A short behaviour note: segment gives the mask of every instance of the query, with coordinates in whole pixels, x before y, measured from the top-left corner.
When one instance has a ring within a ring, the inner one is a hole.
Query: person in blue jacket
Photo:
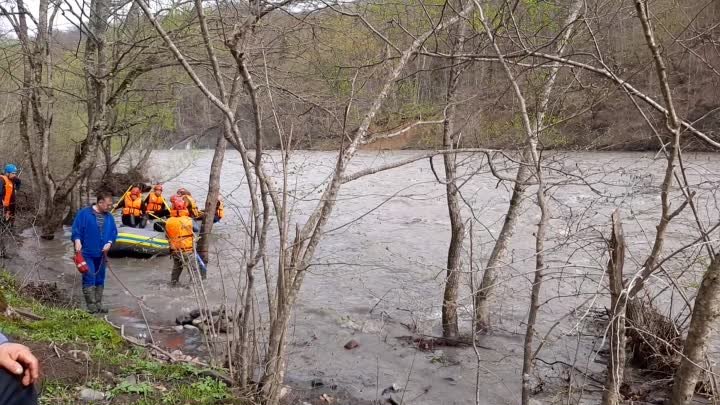
[[[0,333],[0,404],[7,405],[38,405],[38,395],[36,390],[34,384],[39,378],[39,363],[28,347],[15,343],[10,343],[6,337]]]
[[[111,212],[113,203],[111,194],[107,192],[100,192],[97,196],[97,201],[95,205],[84,208],[78,211],[73,223],[71,236],[76,252],[81,252],[90,270],[82,276],[83,289],[82,290],[89,313],[107,313],[107,309],[102,306],[102,301],[105,281],[106,255],[112,244],[116,241],[118,232]]]

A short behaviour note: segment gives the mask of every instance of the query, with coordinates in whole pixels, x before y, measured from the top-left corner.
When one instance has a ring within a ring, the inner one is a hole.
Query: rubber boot
[[[96,286],[95,289],[95,301],[97,312],[103,314],[108,313],[108,309],[102,306],[102,302],[104,290],[104,286]]]
[[[92,314],[97,313],[97,306],[95,302],[96,297],[95,296],[95,287],[83,287],[82,291],[83,293],[87,308],[88,313]]]

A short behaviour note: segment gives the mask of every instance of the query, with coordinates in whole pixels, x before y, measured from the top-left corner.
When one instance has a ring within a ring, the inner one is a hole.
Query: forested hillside
[[[385,61],[396,57],[388,45],[360,20],[324,4],[295,6],[273,19],[264,21],[258,33],[260,45],[250,50],[249,66],[258,86],[272,89],[278,118],[292,121],[297,148],[332,148],[340,142],[343,130],[358,125],[358,116],[343,114],[349,102],[356,106],[366,105],[379,88]],[[111,137],[103,147],[117,153],[121,148],[167,148],[191,139],[196,147],[212,147],[222,130],[220,114],[193,85],[133,6],[112,12],[105,41],[107,57],[108,91],[121,91],[110,112]],[[571,66],[561,70],[546,119],[550,125],[542,132],[541,141],[546,148],[610,149],[631,150],[658,148],[654,137],[628,94],[604,75]],[[720,107],[717,41],[720,6],[715,1],[654,1],[659,38],[668,62],[668,72],[681,115],[701,130],[713,135],[718,125]],[[450,65],[451,41],[446,32],[435,34],[410,61],[401,79],[397,81],[371,129],[381,137],[405,128],[397,137],[376,141],[370,148],[430,148],[442,145],[442,120]],[[478,32],[466,38],[465,51],[476,61],[486,55],[489,62],[464,66],[457,105],[462,146],[515,147],[522,139],[517,103],[487,41]],[[641,31],[632,21],[632,4],[615,1],[588,5],[582,13],[586,27],[573,33],[564,55],[574,61],[603,67],[653,98],[659,94],[652,75],[652,62]],[[65,24],[48,38],[48,58],[43,91],[50,97],[44,108],[52,108],[52,154],[70,155],[87,130],[85,34]],[[415,34],[428,27],[428,21],[447,11],[444,2],[411,3],[357,2],[352,8],[399,48],[409,43]],[[535,52],[548,52],[568,7],[562,2],[525,0],[514,3],[517,27],[510,31],[498,27],[497,40]],[[0,134],[4,147],[15,144],[21,113],[21,91],[24,51],[14,32],[6,30],[0,57],[3,113]],[[161,18],[186,53],[203,53],[192,10],[179,6]],[[551,61],[517,53],[507,57],[523,70],[518,78],[528,87],[531,107],[536,102]],[[264,128],[268,146],[279,146],[270,99],[262,96]],[[210,27],[219,44],[236,20],[209,11]],[[253,118],[249,99],[238,99],[239,115],[251,132]],[[62,171],[72,162],[71,158],[56,161]],[[659,115],[647,110],[650,119],[662,126]],[[66,4],[64,14],[71,18],[73,9]],[[208,66],[197,70],[209,76]],[[228,59],[219,61],[228,67],[233,62]],[[691,146],[703,150],[701,142]]]

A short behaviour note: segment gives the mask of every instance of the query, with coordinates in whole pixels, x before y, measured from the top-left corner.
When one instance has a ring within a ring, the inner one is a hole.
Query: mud
[[[57,283],[41,282],[30,281],[21,287],[20,293],[25,296],[34,299],[43,304],[55,307],[66,308],[74,307],[71,296],[68,293],[66,289],[59,287]]]

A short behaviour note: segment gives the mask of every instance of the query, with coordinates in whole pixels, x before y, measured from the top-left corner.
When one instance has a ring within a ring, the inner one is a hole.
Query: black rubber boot
[[[82,291],[83,293],[87,308],[87,311],[92,314],[97,313],[98,309],[95,300],[96,300],[95,293],[95,287],[83,287]]]
[[[104,286],[96,286],[95,289],[95,301],[96,309],[97,313],[101,313],[103,314],[108,313],[108,309],[102,306],[102,302],[104,290]]]

